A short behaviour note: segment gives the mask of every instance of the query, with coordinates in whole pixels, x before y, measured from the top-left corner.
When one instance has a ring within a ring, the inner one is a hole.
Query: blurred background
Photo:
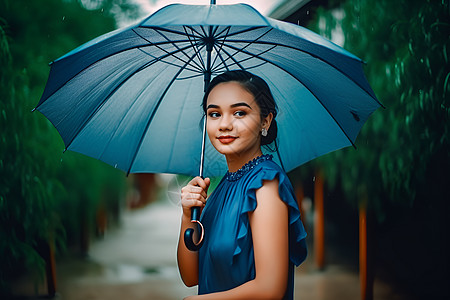
[[[363,128],[356,142],[357,149],[348,148],[327,155],[300,167],[289,174],[298,195],[309,236],[310,254],[297,279],[299,286],[296,296],[316,283],[315,299],[444,299],[449,292],[450,273],[449,252],[450,116],[449,55],[450,9],[448,0],[293,0],[265,1],[247,1],[265,15],[304,26],[328,38],[366,61],[365,73],[378,98],[386,107],[376,111]],[[103,163],[72,152],[63,153],[64,145],[56,130],[39,112],[30,113],[37,104],[43,91],[49,71],[48,63],[94,37],[139,20],[157,9],[174,1],[136,0],[0,0],[0,297],[39,297],[76,299],[113,299],[113,295],[99,292],[100,283],[92,287],[98,294],[71,297],[69,293],[77,287],[70,280],[98,272],[102,262],[118,259],[110,253],[126,252],[139,263],[140,256],[151,259],[142,270],[144,277],[128,264],[119,268],[133,284],[155,275],[160,276],[139,295],[130,291],[137,286],[127,284],[129,299],[177,299],[177,293],[188,295],[196,292],[182,287],[175,269],[179,211],[177,191],[188,178],[154,174],[142,174],[129,176]],[[337,273],[356,275],[343,286],[337,280],[334,287],[357,292],[339,298],[317,282]],[[377,292],[378,282],[382,282],[386,293]],[[176,2],[209,4],[209,0]],[[333,269],[336,264],[345,266],[345,271]],[[242,2],[217,0],[217,4]],[[152,288],[160,293],[151,295]]]

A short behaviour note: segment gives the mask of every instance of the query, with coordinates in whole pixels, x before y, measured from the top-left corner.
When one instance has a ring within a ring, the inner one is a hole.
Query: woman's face
[[[207,99],[207,109],[206,113],[207,117],[207,131],[210,141],[217,151],[226,156],[233,157],[245,157],[260,152],[260,133],[263,126],[267,128],[271,125],[266,123],[267,119],[261,120],[260,109],[252,94],[247,91],[237,82],[232,81],[219,84],[212,89]]]

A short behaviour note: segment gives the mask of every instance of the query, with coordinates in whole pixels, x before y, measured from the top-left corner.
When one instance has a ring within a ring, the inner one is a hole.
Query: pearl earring
[[[267,136],[268,132],[266,128],[262,128],[261,132],[262,136]]]

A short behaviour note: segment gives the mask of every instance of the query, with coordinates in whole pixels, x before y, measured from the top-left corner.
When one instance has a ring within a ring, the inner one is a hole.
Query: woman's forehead
[[[241,104],[246,104],[252,108],[255,104],[255,100],[254,96],[239,83],[234,81],[229,82],[221,83],[212,89],[207,99],[207,105],[212,104],[219,106],[235,106],[240,103]]]

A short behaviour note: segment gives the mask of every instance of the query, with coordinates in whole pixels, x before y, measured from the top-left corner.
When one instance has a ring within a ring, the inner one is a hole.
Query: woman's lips
[[[217,138],[222,144],[228,144],[234,141],[237,137],[231,136],[221,136]]]

